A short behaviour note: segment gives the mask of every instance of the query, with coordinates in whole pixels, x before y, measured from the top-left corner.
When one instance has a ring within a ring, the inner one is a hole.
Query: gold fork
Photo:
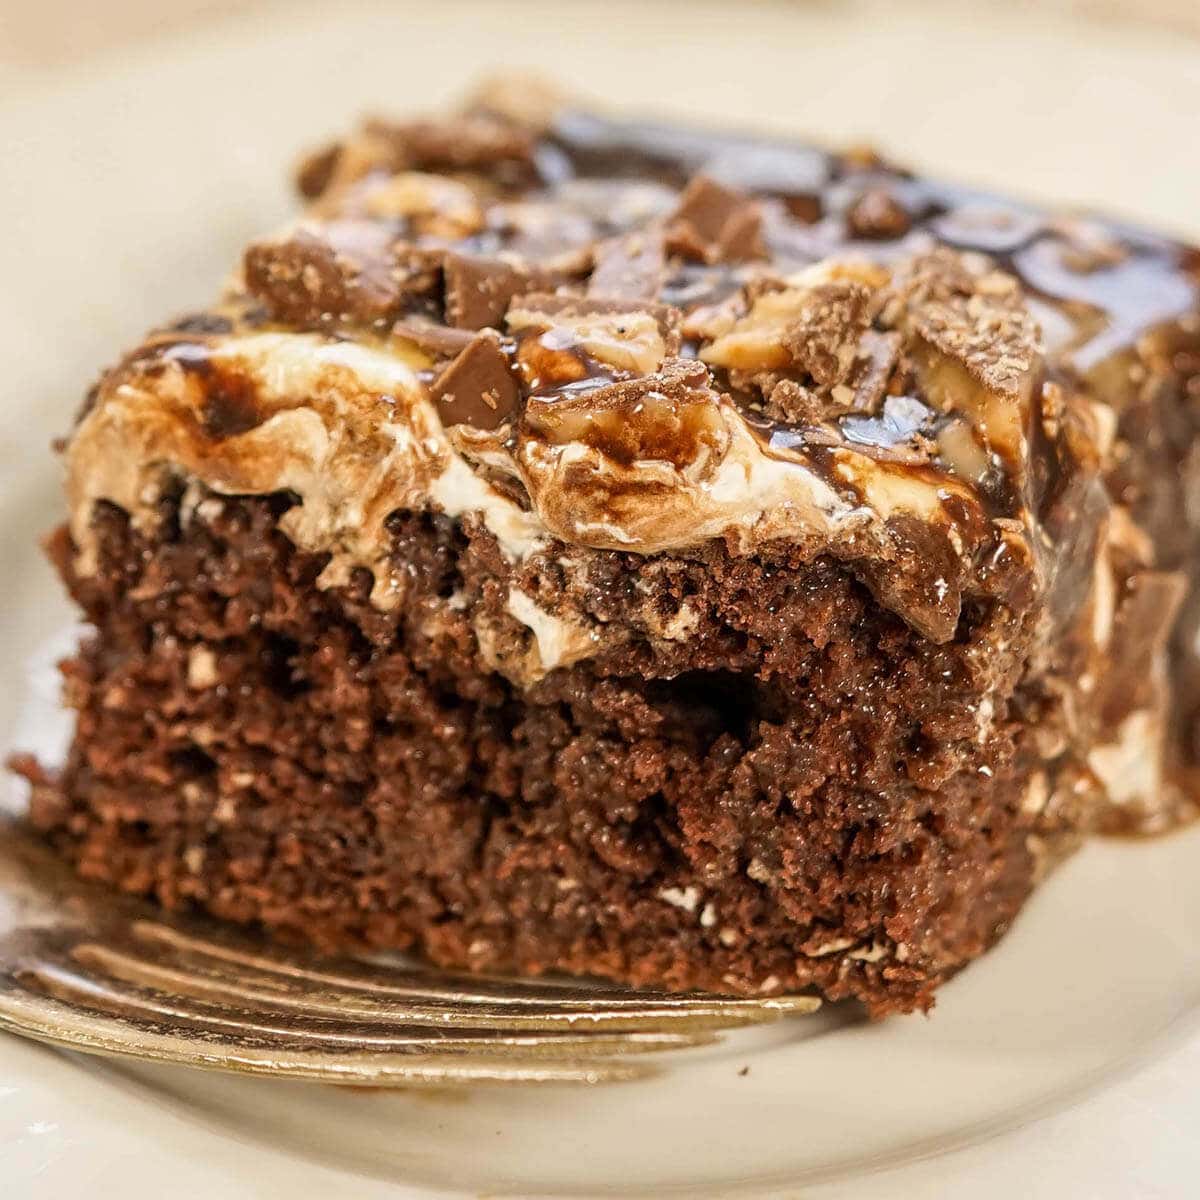
[[[250,935],[199,919],[165,915],[147,905],[79,881],[19,824],[4,818],[0,823],[0,1028],[71,1049],[222,1070],[374,1086],[479,1082],[592,1082],[637,1078],[653,1070],[642,1054],[710,1044],[721,1030],[814,1011],[820,1002],[804,995],[752,999],[625,989],[603,984],[523,981],[444,972],[409,961],[331,960],[262,943]]]

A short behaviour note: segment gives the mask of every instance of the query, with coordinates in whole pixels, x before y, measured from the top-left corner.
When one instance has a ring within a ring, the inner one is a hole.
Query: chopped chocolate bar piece
[[[369,120],[363,129],[367,135],[378,137],[391,145],[396,156],[395,167],[408,166],[425,170],[451,171],[477,169],[491,170],[502,165],[509,168],[530,168],[536,144],[527,130],[513,122],[481,114],[466,114],[437,119],[415,120],[397,123],[382,119]]]
[[[667,267],[665,238],[661,229],[648,228],[607,240],[597,247],[595,263],[588,282],[589,294],[601,297],[654,300],[660,295],[666,279]]]
[[[385,228],[365,221],[338,221],[317,229],[300,227],[284,238],[254,243],[245,251],[244,268],[247,288],[279,321],[308,324],[343,316],[369,323],[384,318],[396,308],[407,291],[427,290],[433,282],[403,268],[397,256],[393,239]]]
[[[811,281],[798,279],[783,287],[762,289],[750,302],[746,314],[712,330],[717,335],[700,350],[700,359],[713,365],[750,373],[785,369],[797,371],[817,388],[828,390],[846,381],[859,354],[860,343],[868,329],[876,300],[870,288],[854,278],[816,278]]]
[[[446,359],[455,357],[471,344],[475,337],[474,331],[445,325],[417,316],[394,322],[390,328],[391,335],[403,341],[409,342],[436,360]]]
[[[451,325],[469,329],[500,326],[513,297],[553,284],[554,277],[550,272],[529,270],[500,260],[451,253],[446,255],[444,266],[446,294],[445,298],[446,318]]]
[[[794,364],[804,370],[822,387],[831,387],[846,380],[855,359],[860,338],[869,323],[869,293],[862,285],[852,281],[836,281],[815,286],[807,293],[783,335],[783,342]]]
[[[495,429],[515,412],[518,399],[518,388],[506,356],[497,337],[480,333],[431,384],[431,394],[444,425],[468,424],[480,429]]]
[[[525,973],[567,971],[668,988],[758,995],[807,988],[864,1002],[875,1016],[930,1007],[937,988],[1008,929],[1047,863],[1094,830],[1163,830],[1195,814],[1200,762],[1200,252],[1128,226],[1058,217],[909,176],[862,152],[838,156],[777,141],[609,119],[506,85],[445,120],[373,123],[306,163],[300,187],[314,202],[302,224],[248,249],[242,274],[212,310],[156,332],[99,379],[65,448],[70,523],[48,544],[92,631],[66,666],[77,731],[60,770],[18,760],[32,787],[31,821],[89,878],[335,949],[410,948],[450,967]]]
[[[668,225],[669,247],[687,256],[711,262],[733,262],[763,257],[762,216],[759,204],[745,194],[722,185],[702,174],[691,181]]]
[[[527,129],[484,112],[439,119],[396,123],[378,119],[367,121],[357,135],[322,149],[304,160],[297,174],[297,186],[303,196],[313,200],[374,173],[395,173],[407,170],[455,172],[476,170],[496,182],[518,187],[536,180],[535,141]]]
[[[901,237],[909,231],[912,223],[908,211],[891,190],[884,188],[871,188],[862,193],[851,206],[846,215],[847,228],[852,237],[871,239],[892,239]]]

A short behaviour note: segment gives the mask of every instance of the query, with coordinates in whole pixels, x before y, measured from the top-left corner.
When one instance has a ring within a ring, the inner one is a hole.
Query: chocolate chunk
[[[445,425],[467,424],[482,429],[496,429],[516,410],[519,394],[507,357],[497,337],[489,333],[481,333],[448,365],[431,386],[431,395]]]
[[[938,247],[928,252],[920,254],[902,263],[895,273],[893,281],[896,294],[902,305],[919,305],[930,301],[951,302],[972,296],[976,286],[976,278],[963,255],[949,248]]]
[[[855,278],[835,278],[803,286],[765,277],[750,281],[734,301],[712,309],[704,320],[684,326],[687,333],[709,341],[700,351],[701,360],[726,369],[732,388],[762,394],[764,411],[775,420],[804,424],[853,411],[873,412],[888,385],[898,357],[900,336],[876,333],[869,327],[881,297],[873,285]]]
[[[428,292],[437,284],[430,257],[426,254],[396,245],[389,230],[375,222],[339,221],[325,223],[318,231],[301,227],[282,240],[253,243],[245,253],[244,266],[247,289],[265,304],[271,315],[277,319],[306,325],[341,318],[369,324],[394,314],[407,294]]]
[[[515,186],[532,182],[536,179],[535,141],[529,130],[489,114],[477,113],[438,119],[417,120],[399,123],[376,119],[367,121],[363,133],[389,146],[393,157],[392,169],[410,168],[440,171],[482,171],[499,182]]]
[[[296,174],[296,186],[303,196],[313,200],[341,190],[341,186],[377,173],[395,173],[405,171],[459,172],[468,171],[483,174],[503,187],[517,187],[536,182],[539,174],[535,140],[529,130],[489,114],[476,113],[437,120],[421,120],[399,123],[376,119],[368,120],[355,135],[316,151],[301,162]]]
[[[762,218],[760,206],[745,193],[726,187],[703,175],[694,177],[682,194],[679,205],[667,225],[667,248],[688,257],[710,262],[742,261],[765,256],[765,249],[762,238]]]
[[[820,387],[833,387],[846,379],[853,364],[858,343],[870,320],[869,302],[871,293],[862,285],[847,280],[816,285],[808,291],[794,319],[785,331],[782,340],[794,363],[806,371]]]
[[[296,171],[296,188],[305,199],[314,200],[325,192],[335,175],[342,152],[341,143],[334,143],[304,157]]]
[[[897,332],[882,333],[868,328],[861,335],[856,358],[845,382],[854,395],[848,404],[854,412],[873,413],[879,409],[899,360],[902,338]]]
[[[661,229],[653,226],[602,242],[597,246],[595,265],[588,284],[588,291],[591,296],[651,300],[658,296],[666,279],[665,239]]]
[[[548,272],[531,270],[497,259],[451,253],[446,255],[444,266],[446,316],[449,323],[459,328],[474,329],[499,326],[510,303],[515,296],[553,285],[554,279]]]
[[[949,642],[955,634],[961,613],[965,572],[964,559],[941,528],[907,514],[889,517],[886,523],[890,546],[890,560],[860,561],[853,564],[879,600],[886,604],[921,635],[938,644]],[[911,471],[918,472],[923,468],[912,466]]]
[[[854,237],[871,240],[883,240],[901,238],[911,229],[912,220],[906,208],[888,188],[876,187],[864,191],[850,207],[846,214],[847,231]]]
[[[250,244],[244,255],[244,273],[247,289],[264,302],[278,319],[306,323],[319,320],[342,309],[347,302],[346,284],[332,248],[319,237],[307,231],[299,231],[285,241]]]
[[[772,419],[798,426],[820,424],[826,417],[826,404],[822,396],[793,379],[781,378],[773,374],[765,374],[760,377],[746,381],[752,386],[760,386],[765,396],[763,411]]]
[[[231,333],[234,322],[228,317],[217,313],[207,312],[199,312],[186,315],[177,319],[165,327],[164,331],[170,333],[220,335]]]
[[[988,321],[980,320],[970,302],[949,303],[930,302],[915,312],[912,323],[916,332],[936,351],[961,363],[969,373],[991,390],[1009,396],[1018,397],[1025,378],[1035,363],[1039,349],[1038,332],[1035,324],[1026,311],[1014,305],[1007,308],[997,307]]]
[[[762,220],[760,212],[756,206],[752,208],[743,208],[733,212],[723,226],[717,245],[717,257],[719,261],[740,262],[766,256],[762,238]]]
[[[903,315],[902,324],[919,339],[911,353],[922,361],[937,355],[954,360],[987,389],[1014,398],[1020,396],[1042,351],[1040,330],[1026,303],[1018,280],[1000,269],[977,275],[970,268],[967,258],[944,248],[915,258],[893,276],[895,297],[884,313],[885,323],[890,322],[889,311],[898,308]],[[960,408],[965,399],[958,394],[938,399],[939,407]],[[927,370],[922,385],[937,386]]]
[[[448,359],[458,356],[474,339],[474,334],[468,330],[448,327],[425,318],[413,317],[398,321],[391,326],[392,335],[410,342],[436,359]]]
[[[744,288],[744,298],[750,301],[749,312],[738,318],[731,313],[715,315],[713,332],[718,336],[700,351],[700,358],[716,366],[750,372],[801,369],[820,387],[832,387],[845,379],[855,356],[857,342],[869,322],[874,302],[872,290],[862,283],[846,279],[793,287],[771,280],[756,281]]]

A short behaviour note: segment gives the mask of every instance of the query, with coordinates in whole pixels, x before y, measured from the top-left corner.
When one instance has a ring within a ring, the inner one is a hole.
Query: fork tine
[[[456,974],[417,964],[322,960],[314,954],[261,946],[252,936],[196,918],[156,915],[146,903],[83,883],[22,827],[0,819],[0,1028],[78,1050],[231,1071],[370,1086],[508,1082],[598,1082],[641,1078],[657,1069],[651,1052],[712,1043],[715,1031],[816,1009],[811,997],[741,998],[639,991],[594,981],[520,980]]]
[[[265,973],[320,982],[336,988],[397,997],[439,998],[459,1002],[465,999],[566,1007],[578,1005],[641,1009],[649,1002],[680,1007],[720,1001],[723,1008],[766,1008],[783,1013],[808,1013],[820,1004],[816,997],[791,995],[758,998],[728,997],[705,993],[674,993],[648,989],[631,990],[605,981],[590,981],[586,984],[550,978],[528,979],[446,972],[421,964],[415,967],[390,963],[382,967],[367,960],[339,963],[336,972],[315,964],[310,956],[299,954],[287,956],[256,946],[252,948],[233,945],[228,938],[197,937],[157,922],[141,920],[131,923],[131,930],[138,939],[153,942],[181,953],[231,962]]]
[[[190,1036],[158,1023],[128,1015],[99,1014],[47,996],[13,989],[0,989],[0,1027],[64,1048],[234,1072],[373,1086],[503,1082],[584,1083],[625,1081],[644,1077],[655,1070],[639,1061],[582,1058],[544,1061],[522,1056],[406,1055],[307,1047],[299,1042],[284,1049],[231,1039]]]
[[[320,984],[348,993],[363,993],[400,999],[441,1000],[455,1004],[485,1002],[569,1011],[576,1008],[644,1011],[651,1005],[664,1010],[711,1011],[731,1014],[754,1013],[756,1021],[778,1015],[810,1013],[820,1006],[818,998],[810,996],[735,997],[704,993],[671,993],[648,989],[629,990],[606,982],[579,983],[549,979],[524,980],[502,977],[444,972],[421,965],[415,968],[390,964],[384,968],[358,961],[332,971],[312,964],[300,955],[290,958],[256,947],[251,949],[188,934],[156,922],[138,920],[130,926],[136,937],[171,949],[185,956],[230,962],[257,973],[266,987],[271,975]]]
[[[264,1045],[281,1043],[292,1045],[301,1040],[336,1049],[354,1048],[401,1053],[508,1053],[515,1048],[539,1057],[653,1052],[713,1043],[715,1036],[705,1032],[690,1034],[652,1031],[582,1032],[563,1030],[508,1033],[493,1029],[472,1029],[469,1012],[462,1014],[466,1023],[445,1027],[391,1023],[351,1023],[270,1010],[241,1009],[171,996],[129,984],[117,984],[80,972],[71,965],[45,960],[18,971],[18,980],[64,1002],[72,1001],[109,1014],[165,1021],[193,1032],[231,1033],[236,1037],[258,1041]]]
[[[243,1006],[263,1003],[337,1017],[399,1020],[419,1024],[442,1024],[459,1016],[469,1004],[472,1022],[479,1027],[544,1028],[601,1025],[607,1028],[635,1027],[665,1029],[680,1025],[695,1029],[732,1027],[777,1019],[785,1010],[751,1000],[731,1000],[718,997],[651,997],[635,1008],[628,1004],[612,1007],[601,1001],[587,1005],[526,1002],[514,1007],[496,999],[478,1000],[468,992],[459,998],[443,999],[425,997],[409,991],[396,998],[386,998],[348,987],[336,989],[301,972],[289,977],[285,983],[247,968],[219,971],[207,965],[153,962],[107,945],[91,941],[78,944],[71,953],[78,962],[124,981],[197,998],[216,999]],[[808,1000],[804,1011],[811,1011],[812,1002]]]

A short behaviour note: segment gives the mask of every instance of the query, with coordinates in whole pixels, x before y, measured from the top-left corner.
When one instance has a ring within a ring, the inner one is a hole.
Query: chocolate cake
[[[63,765],[18,764],[32,781],[31,820],[86,877],[332,949],[410,948],[441,964],[480,970],[582,973],[640,984],[757,994],[806,989],[862,1000],[875,1015],[929,1006],[936,986],[1005,932],[1045,868],[1089,831],[1158,831],[1190,816],[1198,736],[1196,556],[1200,511],[1200,253],[1137,228],[1058,215],[914,177],[871,154],[595,116],[534,90],[493,89],[444,119],[371,122],[302,166],[306,214],[289,229],[253,244],[218,304],[157,331],[99,380],[65,446],[70,519],[48,546],[92,630],[63,670],[78,729]]]

